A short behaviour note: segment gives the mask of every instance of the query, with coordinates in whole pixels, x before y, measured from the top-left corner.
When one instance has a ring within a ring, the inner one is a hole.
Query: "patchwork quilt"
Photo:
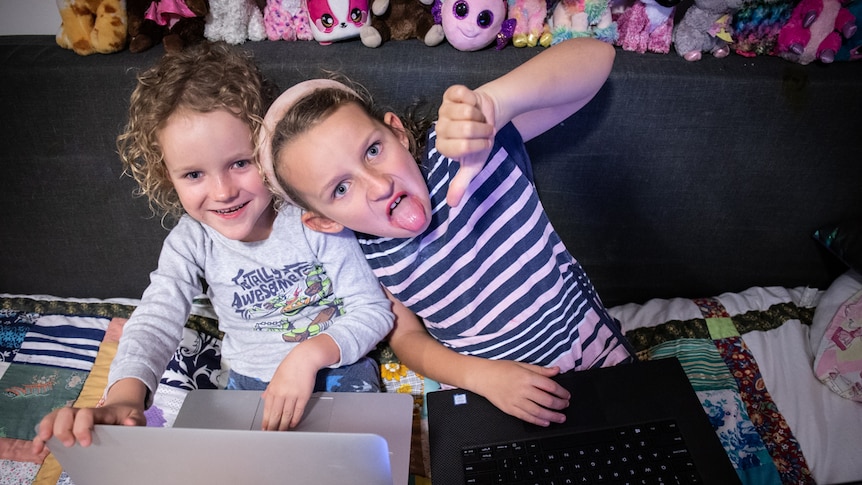
[[[752,309],[737,305],[727,308],[728,299],[708,298],[682,301],[688,310],[680,313],[662,309],[644,318],[644,306],[623,306],[610,310],[621,322],[640,359],[679,358],[736,471],[744,484],[807,484],[816,482],[793,428],[783,416],[763,378],[758,361],[742,336],[752,332],[768,332],[790,325],[809,326],[814,312],[813,305],[798,305],[788,298]],[[41,417],[59,406],[97,406],[104,393],[109,365],[115,354],[123,325],[134,309],[135,301],[60,300],[47,297],[0,296],[0,484],[69,484],[73,482],[47,452],[35,456],[30,449],[36,426]],[[163,376],[152,406],[147,412],[148,426],[171,426],[187,391],[197,388],[223,388],[225,381],[220,362],[221,335],[215,318],[203,301],[187,321],[184,338]],[[411,452],[411,482],[429,484],[426,418],[422,414],[423,395],[436,385],[401,364],[389,347],[382,343],[372,354],[380,364],[381,376],[387,391],[411,393],[415,399],[414,430]]]
[[[0,485],[33,485],[75,484],[47,451],[37,455],[31,451],[36,426],[43,416],[61,406],[91,407],[99,405],[105,390],[110,364],[115,354],[123,326],[135,308],[135,301],[117,301],[59,300],[46,297],[2,297],[0,301]],[[193,389],[224,388],[227,378],[220,363],[220,346],[223,335],[218,331],[217,322],[205,301],[200,301],[186,324],[183,340],[163,374],[151,408],[146,411],[148,426],[171,426],[187,393]],[[372,354],[381,364],[381,377],[387,391],[413,393],[415,397],[414,442],[411,449],[411,481],[421,484],[427,474],[423,450],[420,413],[424,378],[400,364],[387,346],[382,345]]]
[[[692,300],[702,314],[699,318],[669,321],[652,327],[634,329],[625,333],[642,360],[675,357],[679,359],[737,473],[744,484],[815,484],[799,444],[766,387],[757,361],[740,335],[752,331],[769,331],[793,319],[810,326],[814,308],[801,308],[790,302],[776,304],[765,310],[730,315],[717,298]]]

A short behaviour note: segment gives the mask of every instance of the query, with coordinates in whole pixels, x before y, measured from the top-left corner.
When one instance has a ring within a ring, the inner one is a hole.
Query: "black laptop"
[[[460,389],[431,392],[427,396],[432,481],[434,485],[533,484],[537,485],[666,483],[671,484],[734,484],[740,481],[681,366],[675,357],[562,374],[554,378],[572,393],[566,422],[545,428],[529,424],[502,412],[481,396]]]

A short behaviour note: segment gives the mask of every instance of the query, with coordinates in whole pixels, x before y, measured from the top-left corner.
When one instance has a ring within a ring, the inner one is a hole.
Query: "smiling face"
[[[356,103],[348,103],[338,108],[327,117],[284,145],[279,152],[278,176],[291,187],[312,210],[303,216],[305,224],[315,231],[337,232],[346,227],[355,231],[378,236],[402,238],[415,236],[423,232],[430,224],[431,206],[427,187],[417,164],[408,149],[408,141],[400,121],[393,113],[386,113],[385,124],[370,118]]]
[[[168,174],[185,212],[198,221],[211,227],[229,239],[250,242],[266,239],[270,234],[275,214],[272,204],[272,198],[253,159],[252,135],[248,126],[232,113],[222,110],[205,113],[181,110],[172,115],[158,133]]]
[[[447,41],[458,50],[465,51],[473,51],[481,49],[494,42],[507,15],[507,2],[500,0],[444,0],[441,9],[441,22]]]

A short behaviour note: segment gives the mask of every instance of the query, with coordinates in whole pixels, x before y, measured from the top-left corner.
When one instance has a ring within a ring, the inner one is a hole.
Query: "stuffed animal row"
[[[56,0],[62,20],[56,43],[81,55],[116,52],[125,48],[139,53],[161,43],[166,51],[181,50],[187,45],[206,40],[240,44],[247,41],[316,41],[323,45],[358,38],[366,47],[375,48],[391,40],[418,39],[427,46],[437,46],[445,40],[458,50],[474,51],[491,47],[546,47],[570,38],[590,36],[635,52],[669,53],[672,48],[687,61],[697,61],[705,54],[721,58],[733,53],[744,56],[775,55],[800,64],[862,59],[862,34],[859,29],[862,0],[689,0],[682,8],[680,0]]]

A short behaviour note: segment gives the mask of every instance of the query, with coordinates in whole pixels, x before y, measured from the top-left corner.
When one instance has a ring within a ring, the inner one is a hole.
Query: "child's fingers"
[[[45,443],[50,439],[53,434],[54,422],[56,415],[56,411],[44,417],[37,426],[36,431],[36,435],[33,440],[33,444],[32,449],[34,454],[38,454],[42,452],[45,446]]]
[[[461,104],[476,107],[479,105],[479,100],[474,91],[463,85],[453,85],[446,89],[443,95],[443,103],[450,103]]]
[[[469,136],[461,135],[454,137],[444,136],[438,133],[438,137],[436,143],[436,148],[439,153],[449,158],[460,161],[469,158],[478,158],[483,155],[486,155],[492,144],[491,138],[483,136]]]
[[[299,423],[303,417],[305,408],[307,404],[307,400],[297,399],[294,405],[292,417],[289,424],[289,428],[295,428]]]
[[[444,123],[466,123],[483,124],[486,122],[484,114],[478,106],[452,102],[446,100],[438,109],[438,120]]]
[[[73,428],[73,432],[75,437],[81,446],[88,447],[92,442],[92,433],[95,422],[92,410],[90,409],[81,409],[75,416]]]
[[[74,445],[75,442],[74,425],[76,410],[70,407],[65,407],[56,411],[51,427],[49,435],[45,440],[46,442],[52,433],[63,445],[68,447]]]

